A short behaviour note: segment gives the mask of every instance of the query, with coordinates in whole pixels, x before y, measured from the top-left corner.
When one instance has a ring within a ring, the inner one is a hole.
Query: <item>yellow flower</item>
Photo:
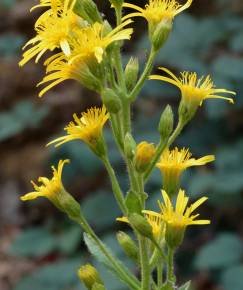
[[[235,92],[224,89],[217,89],[214,84],[209,75],[205,77],[198,78],[197,73],[187,72],[182,72],[179,78],[175,76],[172,72],[165,68],[161,67],[159,69],[167,73],[170,76],[151,75],[149,78],[151,79],[164,81],[172,84],[176,86],[180,89],[182,95],[182,99],[185,104],[192,104],[197,106],[201,105],[204,100],[211,98],[220,99],[224,99],[230,102],[230,103],[234,103],[234,99],[221,96],[219,94],[223,93],[235,95]]]
[[[103,35],[104,31],[104,27],[101,23],[96,23],[92,26],[84,27],[73,34],[69,41],[71,49],[71,55],[70,57],[63,54],[58,54],[51,57],[45,62],[47,69],[47,73],[50,73],[37,85],[41,85],[51,81],[49,85],[40,92],[39,96],[41,96],[53,87],[62,82],[68,79],[73,79],[79,81],[85,85],[91,85],[90,83],[94,82],[91,78],[93,76],[93,72],[89,71],[90,77],[87,74],[87,65],[90,70],[103,61],[103,56],[107,47],[112,43],[119,40],[130,39],[133,30],[129,28],[127,29],[122,29],[133,21],[127,20],[106,35]]]
[[[160,170],[162,174],[163,178],[163,187],[172,197],[177,191],[180,183],[180,179],[182,172],[188,168],[188,167],[204,165],[215,160],[215,155],[208,155],[198,159],[191,158],[192,155],[188,149],[182,148],[180,151],[177,147],[172,150],[165,150],[161,156],[160,161],[156,165]]]
[[[66,213],[69,217],[71,219],[77,222],[80,222],[80,206],[78,202],[66,191],[62,183],[62,173],[64,165],[70,161],[68,160],[60,160],[58,164],[57,170],[53,165],[52,168],[53,172],[53,176],[50,180],[46,177],[39,177],[38,181],[41,185],[38,185],[32,181],[31,182],[33,186],[35,191],[26,194],[20,197],[22,201],[26,201],[35,199],[39,197],[43,197],[47,198],[60,210]]]
[[[143,212],[147,221],[150,225],[152,228],[153,236],[157,239],[158,239],[163,231],[163,229],[164,223],[160,214],[155,212],[151,211],[144,210]],[[120,217],[122,218],[118,218],[115,220],[122,222],[130,224],[130,223],[127,217]]]
[[[143,210],[142,212],[144,213],[147,220],[151,226],[152,228],[153,234],[156,239],[160,237],[162,233],[163,235],[164,223],[160,214],[153,211]]]
[[[175,208],[173,206],[168,195],[167,194],[164,190],[162,190],[162,194],[164,201],[164,203],[163,203],[159,201],[159,205],[161,210],[161,216],[164,221],[169,225],[173,225],[177,227],[186,227],[190,225],[199,225],[210,224],[210,220],[195,220],[199,215],[200,214],[192,215],[192,214],[198,207],[208,199],[207,197],[203,197],[198,200],[188,207],[187,207],[189,199],[186,195],[184,191],[180,189],[178,195]]]
[[[203,203],[207,200],[207,197],[203,197],[198,200],[188,207],[189,198],[186,196],[184,191],[180,189],[177,198],[175,207],[174,208],[169,197],[166,192],[162,189],[162,194],[164,202],[163,203],[159,201],[159,205],[161,210],[161,216],[162,220],[166,223],[166,240],[170,247],[174,248],[180,245],[182,241],[184,236],[184,232],[187,226],[192,225],[203,225],[210,224],[210,220],[195,220],[200,215],[192,213]]]
[[[67,135],[58,138],[54,140],[47,144],[48,147],[51,144],[55,144],[56,147],[61,145],[67,142],[78,139],[83,141],[89,145],[93,149],[97,149],[97,145],[100,145],[100,140],[102,137],[102,130],[104,125],[109,118],[109,114],[108,114],[104,105],[102,108],[98,108],[94,107],[85,112],[82,113],[80,118],[75,114],[73,115],[74,121],[69,123],[70,124],[63,129],[67,132]]]
[[[32,11],[37,8],[44,8],[49,7],[52,9],[50,10],[56,11],[60,9],[63,5],[63,1],[59,0],[40,0],[40,3],[39,4],[32,7],[30,11]],[[76,2],[76,1],[77,0],[73,1]],[[51,11],[48,12],[51,13]]]
[[[58,168],[57,169],[53,166],[52,165],[53,174],[53,178],[49,179],[45,177],[39,177],[38,181],[42,184],[38,186],[35,182],[31,181],[32,184],[35,190],[35,191],[26,194],[22,196],[21,195],[21,200],[25,201],[35,199],[39,197],[45,197],[51,200],[51,201],[55,200],[57,195],[61,193],[60,192],[64,190],[62,182],[62,175],[63,167],[65,163],[69,163],[69,160],[60,160],[58,164]]]
[[[123,6],[124,7],[132,8],[138,12],[131,13],[125,16],[123,19],[125,19],[133,17],[144,17],[150,24],[154,25],[158,25],[161,21],[168,22],[172,22],[175,16],[177,15],[190,6],[192,2],[192,0],[187,0],[187,2],[183,5],[179,4],[177,1],[173,0],[149,0],[149,3],[145,5],[145,8],[142,8],[136,5],[128,3],[124,3]]]
[[[150,144],[144,141],[140,143],[139,143],[136,148],[135,159],[135,166],[137,171],[140,172],[144,172],[154,156],[156,150],[154,144]]]
[[[36,22],[35,28],[37,35],[33,38],[29,40],[23,48],[24,49],[29,45],[33,46],[23,53],[23,59],[19,63],[20,66],[22,66],[26,63],[32,58],[36,57],[35,61],[38,62],[42,55],[49,50],[52,51],[57,48],[61,48],[64,54],[68,56],[71,54],[70,42],[70,38],[80,25],[81,18],[72,11],[75,1],[65,0],[62,8],[53,10],[46,11]],[[45,5],[43,4],[47,2],[46,0],[41,6]]]

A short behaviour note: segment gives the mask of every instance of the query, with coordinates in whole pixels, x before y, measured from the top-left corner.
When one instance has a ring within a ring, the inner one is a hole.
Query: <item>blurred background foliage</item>
[[[115,232],[124,227],[116,223],[115,218],[121,214],[115,203],[106,174],[100,162],[79,142],[72,142],[57,149],[45,148],[45,143],[62,134],[62,129],[70,120],[74,112],[78,113],[95,104],[100,105],[100,99],[74,82],[65,82],[42,99],[38,99],[35,85],[44,74],[42,66],[30,63],[20,70],[17,64],[20,58],[22,44],[33,35],[33,26],[38,10],[31,14],[27,11],[34,3],[30,0],[0,0],[0,156],[1,160],[0,175],[0,290],[74,290],[83,289],[76,277],[76,271],[80,264],[90,261],[97,266],[109,289],[118,290],[126,289],[106,271],[103,266],[92,260],[82,241],[82,233],[79,227],[70,222],[46,200],[38,200],[24,204],[19,201],[19,195],[32,190],[28,180],[41,176],[50,175],[50,165],[57,163],[58,159],[70,158],[72,162],[65,169],[64,183],[68,189],[79,200],[88,219],[99,235],[119,257],[133,269],[134,265],[126,260],[115,239]],[[243,2],[239,0],[195,0],[189,12],[177,17],[169,40],[156,59],[156,66],[166,66],[175,71],[192,70],[202,74],[211,74],[217,85],[237,91],[235,106],[216,100],[205,102],[194,120],[187,127],[177,141],[177,145],[190,147],[194,155],[215,154],[217,159],[213,165],[187,172],[183,180],[183,185],[192,197],[202,194],[210,195],[209,201],[202,214],[212,219],[212,225],[198,229],[190,229],[187,233],[185,241],[177,255],[176,268],[182,282],[193,277],[193,290],[243,290],[243,245],[242,241],[243,229],[243,114],[243,12]],[[156,130],[160,114],[167,103],[173,106],[175,113],[179,100],[178,91],[171,86],[154,81],[147,81],[142,93],[133,109],[134,132],[138,141],[145,140],[157,142],[159,137]],[[137,29],[131,42],[126,44],[124,51],[126,61],[130,54],[139,57],[142,64],[147,56],[149,44],[146,35],[145,22],[137,18],[136,25]],[[122,188],[127,189],[126,171],[107,128],[105,133],[112,162],[118,173]],[[160,196],[161,178],[159,173],[156,169],[146,189],[149,195],[148,208],[157,208],[156,201]],[[107,1],[96,0],[98,6],[113,23],[114,17]],[[133,2],[139,4],[146,3],[138,0]]]

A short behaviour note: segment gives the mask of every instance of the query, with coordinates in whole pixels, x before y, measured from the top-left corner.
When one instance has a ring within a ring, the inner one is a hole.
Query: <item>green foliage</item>
[[[42,290],[44,289],[49,290],[66,290],[70,289],[70,286],[75,286],[74,290],[80,282],[78,281],[76,273],[79,266],[80,266],[81,260],[76,258],[64,261],[61,261],[42,267],[38,270],[31,276],[26,277],[16,285],[13,290],[33,290],[33,286],[35,290]]]
[[[221,284],[224,290],[239,290],[243,289],[243,278],[242,280],[243,274],[243,267],[242,265],[238,265],[231,268],[229,268],[224,271],[223,271],[221,279]]]
[[[201,248],[195,260],[195,264],[198,269],[218,269],[228,267],[236,264],[241,260],[243,253],[243,244],[239,237],[233,234],[227,233],[221,233],[218,237]]]
[[[81,241],[81,230],[79,226],[72,226],[61,232],[56,234],[46,228],[40,227],[30,228],[22,232],[14,241],[11,246],[9,250],[10,254],[13,255],[25,257],[42,257],[52,253],[58,251],[63,254],[70,254],[74,252],[78,247]]]
[[[15,136],[23,131],[28,128],[37,127],[42,120],[47,116],[49,111],[47,106],[43,105],[37,109],[32,101],[21,101],[14,106],[10,111],[6,112],[0,112],[0,141],[3,141],[7,139]]]

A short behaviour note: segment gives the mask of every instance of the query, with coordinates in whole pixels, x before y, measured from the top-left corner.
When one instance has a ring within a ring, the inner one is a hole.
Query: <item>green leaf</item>
[[[27,230],[22,232],[16,239],[13,243],[10,248],[10,253],[18,256],[33,257],[39,257],[44,256],[50,253],[55,249],[56,245],[56,240],[55,238],[50,232],[43,228],[31,228]]]
[[[191,281],[186,282],[184,285],[183,285],[178,288],[178,290],[189,290],[190,289]]]
[[[78,283],[77,275],[76,274],[77,270],[81,263],[80,259],[70,259],[72,260],[58,262],[47,266],[42,267],[31,275],[24,278],[20,281],[17,284],[12,290],[33,290],[33,288],[36,290],[59,290],[70,289],[74,285]]]
[[[222,268],[233,265],[237,263],[241,260],[243,252],[243,246],[242,242],[239,237],[233,234],[229,233],[221,233],[218,237],[201,248],[196,258],[195,263],[196,268],[201,269],[217,269]]]
[[[125,282],[124,278],[123,280],[123,275],[121,275],[120,271],[117,271],[113,264],[110,260],[100,249],[97,245],[92,237],[86,233],[84,233],[84,240],[90,252],[99,262],[103,264],[116,276],[120,279],[120,280]],[[117,264],[124,269],[129,273],[129,270],[116,258],[114,256],[110,249],[105,245],[101,242],[107,253],[108,251],[109,255],[115,259]]]
[[[221,283],[224,290],[242,290],[243,288],[243,266],[241,265],[237,265],[237,266],[226,269],[222,274],[221,279]]]
[[[101,192],[94,193],[87,197],[84,201],[81,206],[86,217],[90,222],[92,224],[99,228],[106,228],[114,224],[117,217],[120,215],[120,211],[116,203],[114,196],[110,193],[108,194],[104,192],[100,191]],[[99,218],[96,217],[96,213],[99,213]]]
[[[125,203],[128,209],[129,214],[134,213],[142,214],[141,213],[142,209],[140,200],[136,193],[133,191],[129,191],[127,194],[126,198]]]

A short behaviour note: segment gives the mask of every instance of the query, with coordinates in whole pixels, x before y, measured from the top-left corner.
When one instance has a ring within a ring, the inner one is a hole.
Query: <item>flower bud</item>
[[[134,58],[132,56],[126,66],[125,71],[125,78],[126,86],[128,91],[131,91],[135,85],[138,77],[139,67],[139,63],[137,58]]]
[[[74,8],[74,12],[76,13],[84,19],[86,20],[92,24],[96,22],[102,23],[102,18],[95,3],[91,0],[77,0]]]
[[[121,109],[121,102],[119,98],[115,92],[111,89],[109,88],[107,88],[103,90],[102,95],[102,100],[109,113],[117,114]]]
[[[136,147],[136,143],[134,139],[130,133],[126,133],[124,143],[124,147],[125,153],[127,157],[127,158],[132,159],[133,159],[133,158],[135,154]]]
[[[135,161],[135,167],[137,171],[141,173],[145,171],[146,171],[147,168],[155,154],[156,150],[154,145],[152,143],[150,144],[144,141],[144,142],[139,143],[136,148]]]
[[[92,290],[106,290],[103,284],[96,283],[92,286]]]
[[[152,227],[144,217],[138,214],[135,213],[129,216],[129,221],[130,223],[141,235],[146,237],[150,239],[153,239],[153,234]]]
[[[138,248],[136,244],[132,238],[124,232],[121,231],[117,233],[117,239],[120,245],[124,251],[126,255],[134,261],[138,262]]]
[[[114,6],[116,8],[121,8],[124,1],[125,0],[109,0],[112,6]]]
[[[154,49],[157,51],[163,46],[166,41],[167,40],[172,28],[172,23],[167,21],[161,21],[156,27],[152,35],[152,37],[151,41]]]
[[[158,130],[160,134],[162,139],[166,139],[169,137],[173,130],[174,120],[173,112],[170,106],[171,105],[167,105],[161,116],[158,128]]]
[[[88,264],[85,265],[80,267],[80,268],[78,271],[78,275],[80,279],[84,284],[88,290],[92,290],[95,285],[95,284],[99,284],[103,285],[103,283],[98,272],[92,265]]]

